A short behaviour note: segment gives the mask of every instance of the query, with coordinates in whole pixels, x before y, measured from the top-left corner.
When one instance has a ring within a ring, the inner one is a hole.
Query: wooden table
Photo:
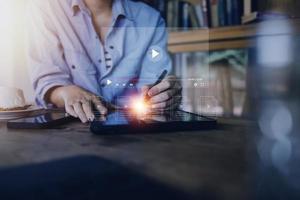
[[[243,199],[246,191],[246,171],[247,161],[245,157],[246,149],[246,134],[249,127],[254,127],[253,123],[241,120],[219,119],[219,127],[215,130],[192,132],[187,132],[152,134],[145,134],[110,136],[95,136],[89,132],[89,126],[77,123],[70,124],[55,130],[8,130],[5,123],[0,123],[0,164],[1,168],[9,169],[13,167],[47,162],[55,160],[79,156],[95,156],[103,158],[118,164],[161,183],[189,195],[194,199],[198,199],[202,197],[215,197],[222,199]]]

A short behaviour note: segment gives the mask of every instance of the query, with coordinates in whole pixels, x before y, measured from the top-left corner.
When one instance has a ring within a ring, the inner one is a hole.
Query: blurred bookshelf
[[[269,32],[259,32],[258,28],[272,23],[276,23],[276,21],[269,21],[265,22],[259,22],[254,24],[215,28],[194,30],[182,32],[171,32],[169,36],[169,40],[168,44],[170,52],[175,53],[185,52],[208,51],[214,51],[230,49],[246,49],[256,46],[256,37],[261,37],[282,35],[291,34],[290,30],[283,29],[279,29],[275,31]],[[287,21],[292,24],[295,29],[293,33],[296,34],[300,33],[300,19],[288,19]]]
[[[294,0],[210,0],[141,0],[152,6],[161,12],[162,17],[164,18],[169,29],[169,49],[171,53],[203,51],[214,51],[230,49],[241,49],[255,46],[255,37],[259,36],[257,33],[257,27],[261,25],[260,22],[270,19],[292,19],[297,17],[297,11],[293,5],[300,5],[300,1]],[[282,30],[282,35],[287,30]]]
[[[171,31],[187,31],[191,29],[210,28],[220,27],[227,26],[240,25],[243,12],[243,0],[135,0],[138,1],[142,1],[146,3],[160,11],[161,15],[165,20],[166,26],[170,28]]]
[[[169,35],[169,43],[168,41],[169,51],[172,53],[188,52],[205,51],[214,51],[230,49],[236,49],[247,48],[253,45],[255,41],[254,41],[253,37],[255,36],[256,32],[256,25],[242,25],[240,26],[226,27],[187,31],[183,32],[171,32]]]
[[[248,72],[250,64],[248,58],[249,54],[249,50],[257,45],[258,38],[263,37],[269,37],[296,34],[300,34],[300,25],[299,14],[300,0],[141,0],[160,11],[161,15],[165,20],[169,31],[169,36],[168,47],[172,57],[174,68],[174,74],[182,79],[183,93],[183,108],[191,112],[209,115],[221,115],[238,116],[247,115],[248,104],[247,83]],[[276,30],[261,31],[261,28],[266,26],[277,27],[278,20],[284,20],[293,27],[293,31],[283,28],[275,28]]]

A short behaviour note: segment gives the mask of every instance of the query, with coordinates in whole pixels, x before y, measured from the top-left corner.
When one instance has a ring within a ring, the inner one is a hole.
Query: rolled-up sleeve
[[[48,91],[52,88],[56,86],[63,86],[72,84],[69,70],[64,57],[63,49],[57,34],[55,30],[55,27],[47,10],[48,1],[36,0],[31,0],[29,4],[28,3],[27,26],[28,30],[27,31],[28,61],[29,71],[32,83],[35,91],[37,104],[47,107],[47,102],[45,102],[45,96]]]
[[[159,51],[161,57],[160,59],[156,61],[146,56],[145,57],[143,61],[141,70],[140,75],[140,80],[139,80],[136,88],[141,89],[142,86],[147,85],[153,84],[156,80],[161,74],[164,70],[167,70],[169,74],[171,73],[172,69],[172,63],[167,47],[168,35],[165,24],[163,18],[159,17],[154,33],[149,46],[149,50],[151,53],[152,48],[158,48],[160,52]]]

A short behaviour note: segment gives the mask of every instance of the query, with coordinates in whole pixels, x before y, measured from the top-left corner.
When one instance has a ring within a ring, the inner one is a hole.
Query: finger
[[[180,104],[181,100],[181,96],[177,96],[175,97],[170,99],[164,102],[162,102],[155,104],[151,105],[152,109],[158,110],[162,109],[166,110],[171,109],[178,108],[178,107]]]
[[[121,110],[122,108],[123,107],[112,104],[108,104],[107,106],[106,104],[106,109],[109,110],[116,111],[117,110]]]
[[[159,94],[160,93],[169,89],[173,87],[175,83],[175,82],[171,80],[168,78],[166,79],[160,83],[154,86],[149,90],[148,95],[152,97]]]
[[[92,110],[92,105],[90,101],[86,101],[82,103],[82,106],[83,110],[89,121],[94,121],[95,117]]]
[[[145,85],[147,86],[143,86],[141,89],[143,97],[147,96],[148,91],[149,93],[150,87],[151,86]]]
[[[85,123],[88,121],[87,117],[84,112],[82,106],[82,104],[78,102],[79,103],[76,103],[72,106],[74,106],[74,109],[76,113],[82,122]]]
[[[151,104],[155,104],[159,103],[164,102],[172,98],[177,92],[176,90],[172,89],[170,90],[168,90],[157,95],[151,98],[150,101]]]
[[[70,105],[66,103],[65,105],[65,109],[67,113],[76,118],[78,118],[78,116],[74,110],[73,106]]]
[[[156,110],[165,109],[171,105],[172,101],[173,100],[169,100],[167,101],[151,105],[151,108]]]
[[[107,120],[106,116],[103,116],[103,115],[99,117],[99,121],[105,122]]]
[[[92,101],[96,108],[100,113],[102,115],[106,115],[108,112],[107,108],[106,108],[98,97],[96,97],[92,99]]]

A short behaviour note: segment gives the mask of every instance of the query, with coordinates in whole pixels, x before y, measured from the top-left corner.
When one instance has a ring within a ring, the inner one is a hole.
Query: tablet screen
[[[97,122],[102,124],[103,125],[123,125],[135,123],[155,123],[174,122],[181,122],[202,121],[207,121],[211,119],[198,115],[182,111],[174,111],[158,113],[150,113],[143,115],[138,115],[134,113],[124,110],[122,111],[117,111],[109,114],[108,116],[104,117],[98,115],[96,120]]]
[[[105,117],[98,115],[96,120],[92,123],[90,128],[92,133],[99,135],[121,134],[144,133],[160,133],[165,132],[188,131],[201,130],[206,129],[210,129],[214,128],[216,124],[216,120],[211,119],[198,115],[182,111],[176,111],[160,113],[154,113],[143,115],[137,115],[132,112],[124,111],[119,111],[111,113]]]

